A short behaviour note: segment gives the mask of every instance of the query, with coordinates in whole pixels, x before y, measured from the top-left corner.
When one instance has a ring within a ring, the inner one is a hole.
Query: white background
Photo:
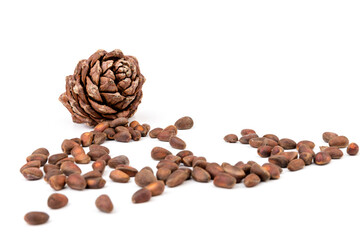
[[[360,142],[359,123],[360,5],[359,1],[183,1],[59,1],[2,1],[0,5],[1,135],[1,239],[57,239],[72,238],[167,239],[281,239],[329,238],[359,239],[359,156],[334,160],[327,166],[311,166],[294,173],[285,170],[279,180],[262,183],[251,190],[239,184],[231,190],[217,188],[211,183],[205,184],[189,181],[174,189],[166,188],[163,194],[144,204],[131,204],[131,196],[138,188],[132,178],[129,184],[116,184],[108,178],[110,168],[105,172],[106,186],[99,190],[75,191],[67,188],[61,192],[69,197],[69,205],[59,211],[47,208],[47,197],[54,192],[44,181],[26,181],[19,172],[27,156],[38,147],[47,147],[52,154],[59,153],[62,139],[78,137],[89,127],[72,123],[70,115],[58,100],[58,96],[65,90],[65,76],[72,74],[78,61],[88,57],[98,49],[112,50],[118,48],[128,55],[133,55],[138,58],[141,70],[147,80],[143,87],[144,94],[143,101],[133,119],[149,124],[153,127],[165,127],[184,115],[190,115],[195,121],[194,129],[178,132],[195,155],[207,157],[208,161],[221,163],[254,160],[262,164],[267,161],[257,156],[256,150],[246,145],[225,143],[222,138],[229,133],[239,134],[242,128],[253,128],[260,134],[273,133],[299,141],[305,139],[313,140],[318,146],[325,145],[321,137],[323,131],[333,131],[346,136],[353,142]],[[109,142],[104,145],[111,149],[111,156],[124,154],[129,157],[131,165],[139,169],[145,166],[155,167],[157,162],[151,159],[150,152],[154,146],[163,146],[176,153],[167,143],[144,137],[140,142],[125,143]],[[39,226],[28,226],[22,218],[27,211],[46,211],[50,216],[49,223]],[[97,196],[105,193],[111,197],[115,208],[112,214],[98,212],[94,203]],[[83,166],[83,171],[90,170],[90,166]]]

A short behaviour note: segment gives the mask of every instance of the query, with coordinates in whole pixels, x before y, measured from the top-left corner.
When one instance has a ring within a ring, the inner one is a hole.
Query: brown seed
[[[284,156],[289,160],[287,161],[290,161],[297,158],[298,156],[298,152],[294,151],[291,151],[287,152],[280,153],[277,155]]]
[[[70,175],[69,175],[66,181],[66,184],[72,189],[77,190],[81,190],[85,189],[87,184],[85,178],[78,173],[74,173]]]
[[[339,136],[331,138],[329,142],[329,146],[334,147],[342,148],[346,148],[349,144],[349,141],[347,137],[343,136]]]
[[[147,166],[144,167],[140,170],[146,169],[150,171],[152,173],[154,173],[151,167]]]
[[[61,153],[57,154],[54,154],[49,157],[48,162],[49,164],[53,164],[54,165],[59,161],[63,159],[68,157],[69,156],[65,153]]]
[[[315,143],[311,141],[307,140],[303,140],[297,143],[297,148],[298,150],[301,145],[305,145],[309,147],[310,149],[314,149],[315,145]]]
[[[270,156],[268,160],[269,162],[274,164],[282,168],[286,168],[290,160],[289,161],[288,157],[281,155],[277,154],[277,155]]]
[[[185,172],[187,177],[186,176],[186,180],[189,180],[191,178],[192,170],[189,168],[183,167],[179,167],[179,169],[177,169]]]
[[[315,155],[310,154],[312,153],[306,152],[302,152],[304,153],[300,153],[299,158],[303,160],[305,164],[305,165],[309,165],[312,164],[314,156]]]
[[[59,169],[53,169],[49,171],[45,174],[44,179],[46,182],[49,182],[49,180],[52,176],[59,175],[63,175],[62,171]]]
[[[263,141],[261,146],[270,146],[272,148],[276,146],[278,146],[278,142],[268,138],[265,138],[264,141]]]
[[[240,161],[233,166],[237,167],[245,172],[245,174],[249,174],[250,172],[251,165],[243,163],[244,162]]]
[[[145,131],[145,128],[141,125],[140,124],[138,125],[133,128],[135,130],[139,130],[137,131],[141,132]]]
[[[258,155],[263,158],[266,158],[270,156],[271,155],[272,147],[270,146],[260,146],[257,150]]]
[[[326,151],[324,150],[330,146],[319,146],[321,152],[322,151],[323,152],[324,151]]]
[[[56,163],[56,166],[60,167],[64,162],[69,162],[67,161],[74,163],[75,161],[73,157],[68,157],[63,159],[62,159]]]
[[[212,179],[214,179],[214,177],[218,174],[225,171],[223,169],[218,163],[212,162],[214,163],[209,163],[206,165],[206,169],[205,170],[210,174]]]
[[[78,145],[74,147],[73,148],[71,151],[71,155],[73,155],[76,163],[81,164],[86,164],[90,162],[91,158],[86,154],[85,153],[84,148]]]
[[[141,124],[139,122],[134,120],[135,121],[130,122],[129,126],[133,128],[135,128],[137,126]]]
[[[43,177],[43,173],[42,170],[36,167],[31,167],[24,169],[22,172],[23,176],[28,180],[38,180],[42,178]]]
[[[172,172],[178,169],[180,167],[177,164],[171,161],[167,160],[162,160],[157,164],[156,168],[167,168],[171,170],[171,172]]]
[[[138,170],[136,168],[126,165],[120,164],[115,167],[117,168],[115,169],[120,170],[127,174],[129,177],[133,177],[137,174]]]
[[[91,145],[93,141],[94,136],[93,132],[87,132],[83,133],[80,137],[82,146],[85,147],[87,147]]]
[[[121,132],[123,131],[128,132],[130,128],[134,129],[131,127],[119,126],[115,128],[115,131],[116,133]]]
[[[169,142],[172,147],[176,149],[185,149],[186,147],[186,143],[181,139],[175,136],[174,136],[170,138]]]
[[[61,148],[64,153],[69,154],[70,154],[73,148],[77,146],[79,146],[79,144],[74,141],[69,139],[65,139],[62,143]]]
[[[225,173],[218,173],[220,174],[216,175],[213,182],[216,187],[218,187],[230,189],[234,187],[236,183],[236,179],[234,177],[229,174]]]
[[[236,183],[240,183],[243,178],[245,178],[246,175],[244,171],[238,167],[234,166],[233,166],[230,164],[225,162],[220,166],[222,167],[224,171],[232,176],[236,179]]]
[[[305,144],[301,144],[298,148],[299,155],[300,154],[304,152],[307,152],[314,156],[315,156],[315,152],[307,145]]]
[[[178,156],[171,155],[167,155],[164,160],[168,160],[174,162],[179,165],[181,161],[181,158]]]
[[[110,154],[110,150],[106,147],[95,144],[93,144],[89,146],[89,150],[92,151],[98,151],[102,150],[108,153],[109,154]]]
[[[94,136],[93,140],[94,144],[100,145],[102,144],[106,141],[107,137],[106,133],[102,132],[98,132],[94,131],[93,134],[94,132]]]
[[[89,156],[86,154],[82,154],[78,155],[74,158],[76,163],[81,164],[88,164],[91,160],[90,156]]]
[[[200,159],[196,157],[194,160],[193,158],[192,165],[193,168],[197,166],[198,167],[205,169],[207,165],[207,161],[205,160]]]
[[[47,160],[48,159],[46,155],[42,154],[33,154],[31,155],[26,158],[27,162],[34,161],[40,161],[41,165],[42,166],[46,164]]]
[[[171,175],[172,171],[170,169],[166,168],[159,168],[157,171],[156,176],[158,180],[162,180],[162,181],[166,182],[167,178]]]
[[[142,203],[146,202],[150,200],[152,196],[152,194],[150,190],[145,188],[142,188],[134,193],[132,197],[132,202],[135,203]]]
[[[98,197],[95,202],[96,207],[101,211],[105,213],[109,213],[112,212],[113,208],[113,204],[111,200],[108,195],[104,194]]]
[[[67,176],[71,175],[72,174],[76,173],[80,174],[81,173],[81,169],[74,163],[69,161],[62,163],[60,167],[60,170]]]
[[[259,165],[259,164],[256,163],[251,166],[250,173],[253,173],[259,176],[262,181],[266,181],[270,179],[270,173],[264,168]]]
[[[324,165],[330,163],[331,159],[331,157],[328,153],[324,152],[320,152],[316,154],[314,159],[314,163],[318,165]]]
[[[342,150],[337,147],[327,147],[322,151],[328,153],[331,157],[333,159],[340,159],[343,155],[343,154]]]
[[[99,189],[104,187],[106,183],[106,180],[101,177],[96,177],[98,178],[90,178],[86,179],[86,187],[90,189]]]
[[[190,155],[194,155],[193,154],[191,151],[187,150],[184,150],[179,152],[175,155],[178,156],[181,158],[183,158]]]
[[[111,179],[115,182],[123,183],[127,183],[130,179],[129,175],[128,175],[122,171],[120,170],[114,170],[110,172],[110,179]]]
[[[111,158],[110,155],[107,154],[100,157],[100,158],[95,161],[104,161],[106,165],[108,163]]]
[[[241,135],[243,136],[251,134],[255,134],[256,132],[252,129],[245,129],[241,130]]]
[[[272,149],[271,154],[272,155],[276,155],[285,151],[284,150],[281,146],[276,146]]]
[[[135,182],[138,186],[143,187],[147,186],[148,185],[153,182],[157,181],[157,180],[152,171],[142,168],[135,176]]]
[[[177,120],[174,125],[178,128],[177,129],[181,130],[185,130],[190,129],[192,128],[194,123],[192,118],[188,116],[184,116],[186,117],[183,117]]]
[[[171,138],[176,135],[174,131],[166,130],[164,128],[164,130],[160,132],[157,136],[158,140],[168,142],[170,139]]]
[[[164,127],[164,131],[168,131],[172,132],[176,135],[177,134],[177,130],[176,126],[172,125],[167,126],[165,129]]]
[[[303,169],[305,165],[305,162],[301,159],[294,159],[289,162],[288,167],[287,165],[288,170],[293,171],[297,171]]]
[[[243,161],[241,161],[237,162],[234,166],[239,167],[239,168],[245,164]]]
[[[48,181],[50,186],[55,190],[58,191],[64,188],[64,187],[66,183],[66,176],[62,174],[60,175],[54,175],[50,177]]]
[[[87,155],[91,158],[92,161],[95,161],[102,157],[103,155],[107,155],[107,153],[103,150],[94,150],[92,151],[90,150]]]
[[[255,138],[251,138],[249,141],[250,146],[256,148],[260,147],[263,143],[266,138],[262,137],[261,138],[257,137]]]
[[[146,129],[145,130],[143,133],[144,134],[143,137],[145,137],[149,132],[151,128],[149,124],[144,123],[142,126]]]
[[[162,131],[164,130],[161,128],[155,128],[153,129],[149,132],[149,136],[152,138],[157,138],[158,134]]]
[[[119,118],[113,120],[109,122],[109,126],[110,128],[114,128],[118,126],[126,126],[128,123],[128,119],[123,117],[119,117]]]
[[[324,141],[327,143],[334,137],[337,137],[338,135],[338,134],[331,132],[324,132],[322,136]]]
[[[102,177],[102,173],[101,173],[98,171],[93,170],[91,171],[90,171],[82,175],[86,180],[90,178],[95,178]]]
[[[72,138],[69,140],[71,140],[75,142],[79,145],[81,145],[81,139],[79,138]]]
[[[244,180],[244,185],[247,187],[253,187],[259,184],[261,181],[260,177],[253,173],[252,173],[248,175],[247,175]]]
[[[94,131],[98,132],[102,132],[107,128],[108,128],[110,124],[108,123],[110,122],[105,121],[100,123],[99,123],[94,127]]]
[[[131,135],[129,131],[121,131],[119,132],[114,135],[114,139],[119,142],[129,142],[131,139]]]
[[[165,158],[167,155],[171,155],[172,153],[166,149],[165,149],[161,147],[154,147],[151,152],[151,157],[155,160],[161,160],[165,159]]]
[[[22,173],[24,169],[32,167],[39,168],[40,168],[41,164],[41,162],[36,160],[34,161],[32,161],[28,162],[20,168],[20,172]]]
[[[107,138],[107,139],[112,140],[114,140],[114,137],[116,133],[114,128],[108,128],[106,129],[105,129],[103,133],[105,133]]]
[[[280,141],[279,140],[279,139],[276,135],[272,134],[265,134],[263,137],[270,139],[276,142]]]
[[[251,166],[255,164],[258,164],[254,161],[250,160],[246,163],[249,164]]]
[[[145,137],[147,133],[147,129],[142,125],[139,125],[135,127],[134,130],[139,131],[141,133],[141,137]]]
[[[356,143],[352,143],[348,145],[347,149],[347,153],[352,156],[357,155],[357,154],[359,151],[359,147]]]
[[[132,140],[137,141],[139,141],[140,140],[142,135],[140,131],[136,130],[133,129],[129,127],[129,132],[131,136]]]
[[[113,158],[111,158],[108,162],[108,166],[111,168],[115,168],[119,165],[121,164],[122,165],[129,165],[129,160],[127,156],[123,155],[118,155],[120,156],[117,156]]]
[[[48,158],[50,154],[49,151],[45,148],[39,148],[35,150],[32,154],[42,154],[47,156]]]
[[[192,173],[192,177],[195,181],[200,182],[209,182],[211,180],[211,176],[205,169],[198,167],[194,167]]]
[[[43,212],[37,212],[33,211],[35,212],[30,212],[25,215],[24,218],[24,219],[28,224],[33,225],[38,225],[43,224],[47,222],[49,218],[49,215],[47,213]]]
[[[197,156],[194,160],[200,160],[207,161],[205,157],[201,156]]]
[[[164,189],[165,189],[165,185],[163,181],[158,181],[151,183],[145,187],[146,189],[150,190],[150,191],[152,195],[153,196],[157,196],[163,193]]]
[[[294,140],[286,138],[281,139],[279,141],[279,145],[285,149],[287,150],[290,149],[295,149],[297,144],[296,143]]]
[[[265,170],[269,172],[270,176],[270,179],[278,179],[280,178],[280,174],[282,170],[280,167],[274,164],[270,163],[266,163],[261,166],[265,169]]]
[[[187,179],[189,175],[186,171],[178,169],[179,170],[174,171],[167,179],[166,181],[166,185],[169,187],[175,187],[180,185]]]
[[[252,138],[256,138],[260,137],[255,133],[250,134],[246,135],[243,136],[239,139],[240,143],[245,144],[249,144],[249,142]]]
[[[224,139],[226,142],[231,143],[236,143],[238,141],[238,137],[234,134],[229,134],[225,136]]]
[[[47,202],[48,206],[52,209],[59,209],[67,205],[68,201],[68,199],[65,195],[58,193],[53,193],[55,194],[51,194],[48,198],[48,200]]]
[[[51,170],[56,169],[60,169],[60,166],[58,166],[50,164],[45,164],[43,168],[44,172],[46,173],[50,171]]]

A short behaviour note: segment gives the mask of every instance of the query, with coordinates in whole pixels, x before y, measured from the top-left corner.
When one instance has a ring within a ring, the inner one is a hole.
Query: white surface
[[[175,3],[168,1],[62,1],[56,4],[51,1],[4,1],[0,2],[1,40],[1,138],[2,186],[0,207],[1,239],[63,239],[67,237],[87,239],[105,238],[208,239],[316,239],[359,239],[358,225],[360,212],[359,181],[360,158],[346,156],[325,166],[310,166],[301,171],[292,173],[285,170],[278,181],[269,181],[249,190],[241,183],[231,190],[215,188],[212,183],[205,184],[189,181],[174,189],[167,188],[163,194],[144,204],[131,204],[131,195],[138,189],[132,178],[129,184],[117,184],[108,179],[109,169],[105,172],[106,186],[100,190],[73,191],[67,188],[61,192],[68,196],[70,205],[60,210],[50,210],[47,206],[47,197],[54,192],[43,180],[31,182],[25,180],[19,172],[27,156],[37,147],[47,147],[52,154],[60,152],[61,140],[78,136],[90,128],[72,123],[70,115],[57,98],[65,90],[65,76],[72,74],[77,62],[101,48],[110,51],[119,47],[124,53],[138,57],[141,70],[147,80],[143,88],[144,98],[134,119],[155,127],[165,127],[184,115],[192,116],[195,122],[194,129],[178,133],[196,155],[204,156],[210,161],[235,163],[240,160],[254,160],[263,164],[266,160],[257,156],[256,150],[245,145],[224,143],[223,138],[228,133],[239,133],[242,128],[253,128],[260,134],[272,133],[298,141],[305,139],[316,141],[317,146],[325,145],[321,138],[322,131],[332,131],[348,136],[350,141],[359,142],[359,117],[360,1],[312,1],[182,1]],[[147,165],[155,169],[157,162],[151,159],[150,152],[153,147],[170,145],[148,138],[126,144],[111,142],[105,144],[111,151],[112,157],[123,153],[130,158],[131,165],[139,169]],[[51,215],[48,224],[35,227],[27,225],[23,219],[24,213],[35,210],[44,211]],[[97,196],[104,193],[111,196],[115,208],[112,214],[103,214],[96,209],[94,202]],[[83,166],[83,170],[90,169],[91,165]]]

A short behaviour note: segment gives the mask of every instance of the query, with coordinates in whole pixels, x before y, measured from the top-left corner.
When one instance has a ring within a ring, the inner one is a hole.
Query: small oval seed
[[[109,213],[112,212],[113,208],[113,204],[111,200],[108,195],[104,194],[98,197],[95,202],[96,207],[101,211],[105,213]]]
[[[252,173],[248,175],[247,175],[244,180],[244,185],[247,187],[253,187],[259,184],[261,181],[260,177],[253,173]]]
[[[289,169],[287,170],[293,171],[297,171],[303,169],[305,165],[305,162],[301,159],[295,159],[291,161],[290,161],[287,167]]]
[[[186,148],[186,143],[181,139],[178,137],[174,136],[170,138],[169,142],[172,147],[176,149],[181,149],[181,150]]]
[[[132,202],[135,203],[142,203],[146,202],[150,200],[152,196],[152,194],[150,190],[145,188],[142,188],[134,193],[132,197]]]
[[[43,224],[47,222],[49,218],[49,215],[47,213],[43,212],[37,212],[33,211],[35,212],[30,212],[25,215],[24,218],[24,219],[28,224],[33,225],[38,225]]]
[[[236,179],[232,176],[230,174],[224,173],[220,173],[216,175],[213,182],[215,186],[219,187],[224,188],[230,189],[234,187],[236,183]]]
[[[59,193],[55,193],[50,195],[47,202],[48,206],[52,209],[58,209],[63,207],[67,205],[68,201],[68,198],[64,195]]]
[[[352,143],[350,144],[349,144],[347,148],[347,152],[350,156],[354,156],[357,155],[358,151],[359,153],[359,147],[356,143]]]

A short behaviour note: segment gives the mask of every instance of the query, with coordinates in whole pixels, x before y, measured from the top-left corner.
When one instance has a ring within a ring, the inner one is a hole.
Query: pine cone
[[[111,120],[120,117],[130,118],[135,112],[142,99],[142,86],[145,81],[144,77],[140,72],[137,59],[131,56],[125,56],[121,50],[117,49],[111,52],[107,52],[104,50],[99,50],[89,57],[89,59],[79,61],[73,75],[66,76],[66,92],[60,95],[59,99],[72,115],[73,122],[80,123],[84,123],[93,126],[105,120]]]

